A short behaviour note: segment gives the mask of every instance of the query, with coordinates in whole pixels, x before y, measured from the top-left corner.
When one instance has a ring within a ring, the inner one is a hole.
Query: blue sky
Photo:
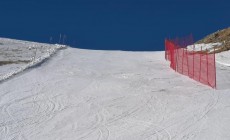
[[[53,42],[58,42],[60,33],[67,35],[67,43],[75,47],[90,49],[116,50],[139,51],[149,51],[164,50],[164,40],[167,36],[171,38],[185,36],[192,33],[196,41],[206,35],[223,28],[229,27],[230,23],[230,1],[226,0],[19,0],[1,0],[0,15],[0,36],[3,37],[43,42],[49,42],[51,36],[53,38]]]

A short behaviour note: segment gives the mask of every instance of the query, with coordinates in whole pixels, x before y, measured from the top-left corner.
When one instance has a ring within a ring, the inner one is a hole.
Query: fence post
[[[167,60],[166,55],[166,44],[167,46],[166,42],[166,38],[165,40],[165,60]]]
[[[175,50],[176,52],[175,48],[176,46],[174,44],[173,51],[173,57],[174,55],[173,59],[174,63],[173,67],[176,72],[176,62],[175,58],[176,60],[176,55]]]
[[[195,65],[194,67],[194,61],[195,49],[195,45],[193,45],[193,78],[194,80],[195,72],[194,74],[194,69]]]
[[[207,67],[207,81],[208,85],[210,85],[208,76],[209,74],[208,69],[209,71],[208,66],[209,66],[208,59],[208,51],[206,47],[206,55]]]
[[[176,47],[176,55],[177,53],[176,60],[176,71],[178,71],[178,58],[179,56],[178,51],[178,47]]]
[[[188,73],[188,77],[190,77],[189,68],[189,63],[188,59],[189,59],[187,46],[186,48],[186,54],[187,58],[186,56],[187,60],[187,65]]]
[[[202,47],[201,45],[201,50],[199,54],[200,54],[200,65],[199,78],[199,82],[201,78],[201,69],[202,71],[201,66],[202,66],[201,63],[201,59],[202,51]]]
[[[176,50],[174,45],[174,69],[176,72]]]
[[[183,49],[182,60],[182,74],[185,74],[183,73],[184,63],[184,48],[181,49]]]
[[[215,58],[216,51],[214,46],[214,67],[215,75],[214,73],[215,79],[215,83],[214,88],[216,89],[217,88],[216,83],[216,56]]]

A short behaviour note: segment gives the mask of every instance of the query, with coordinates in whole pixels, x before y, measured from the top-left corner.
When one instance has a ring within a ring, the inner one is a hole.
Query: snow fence
[[[187,76],[199,82],[209,86],[213,88],[216,88],[216,72],[215,55],[215,51],[214,49],[213,53],[208,53],[207,49],[203,51],[201,46],[201,51],[195,51],[195,45],[193,45],[193,50],[189,50],[188,51],[187,46],[192,44],[191,39],[181,39],[172,40],[166,39],[165,42],[165,59],[169,61],[170,61],[170,67],[179,73]]]

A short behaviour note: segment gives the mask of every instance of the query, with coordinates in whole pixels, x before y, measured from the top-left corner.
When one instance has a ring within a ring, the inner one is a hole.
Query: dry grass
[[[25,63],[29,63],[31,61],[25,60],[20,60],[18,61],[0,61],[0,66],[4,65],[13,64]]]
[[[217,53],[225,51],[230,50],[230,28],[226,28],[228,29],[224,29],[211,34],[207,36],[203,39],[198,41],[199,42],[195,42],[198,44],[203,43],[207,44],[208,43],[215,43],[219,42],[223,44],[217,48],[216,47],[216,51],[215,52]]]

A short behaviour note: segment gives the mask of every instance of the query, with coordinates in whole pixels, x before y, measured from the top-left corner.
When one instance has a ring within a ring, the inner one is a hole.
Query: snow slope
[[[164,59],[164,52],[139,52],[105,51],[87,50],[68,48],[58,52],[55,56],[49,59],[38,67],[30,69],[0,84],[0,139],[7,140],[15,139],[24,140],[105,140],[197,140],[230,140],[230,121],[230,67],[217,64],[218,90],[212,89],[175,72],[169,68],[169,64]]]
[[[230,67],[230,51],[226,51],[221,53],[216,54],[216,62],[222,65],[224,65]]]

